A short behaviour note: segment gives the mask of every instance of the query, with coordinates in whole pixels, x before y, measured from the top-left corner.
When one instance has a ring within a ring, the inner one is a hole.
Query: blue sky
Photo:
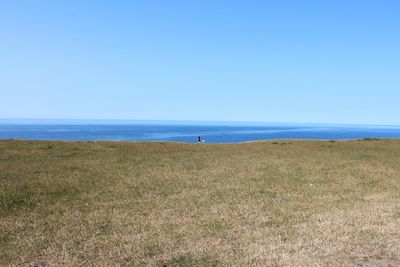
[[[112,1],[41,1],[2,0],[0,4],[0,118],[179,120],[297,122],[373,124],[400,124],[400,1],[284,1]]]

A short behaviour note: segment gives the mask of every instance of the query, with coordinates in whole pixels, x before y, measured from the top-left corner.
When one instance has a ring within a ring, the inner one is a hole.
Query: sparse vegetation
[[[0,140],[0,265],[122,265],[145,266],[244,266],[287,265],[291,266],[342,265],[396,266],[400,264],[400,140],[382,140],[368,139],[368,142],[348,141],[272,141],[237,144],[213,145],[196,145],[176,143],[72,142],[30,142],[10,140]]]
[[[360,141],[378,141],[381,139],[377,138],[362,138],[364,139],[360,139]]]

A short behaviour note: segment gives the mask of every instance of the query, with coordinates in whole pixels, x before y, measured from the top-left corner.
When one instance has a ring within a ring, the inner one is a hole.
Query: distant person
[[[199,145],[201,141],[201,137],[199,136],[198,136],[198,141]]]
[[[205,143],[205,139],[203,137],[202,139],[202,143],[204,144]]]

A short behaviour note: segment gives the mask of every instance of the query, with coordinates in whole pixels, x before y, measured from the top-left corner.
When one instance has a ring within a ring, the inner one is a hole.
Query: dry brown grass
[[[145,266],[267,266],[363,265],[370,266],[400,265],[400,140],[367,140],[363,141],[279,141],[218,145],[197,145],[170,143],[66,142],[0,141],[0,265],[97,265],[101,266],[120,265]]]

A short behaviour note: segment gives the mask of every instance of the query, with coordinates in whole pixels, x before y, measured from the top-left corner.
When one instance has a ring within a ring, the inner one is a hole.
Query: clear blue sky
[[[104,119],[205,120],[240,121],[349,123],[372,124],[400,124],[400,1],[373,0],[313,1],[214,1],[92,1],[70,0],[60,1],[2,0],[0,4],[0,118]]]

